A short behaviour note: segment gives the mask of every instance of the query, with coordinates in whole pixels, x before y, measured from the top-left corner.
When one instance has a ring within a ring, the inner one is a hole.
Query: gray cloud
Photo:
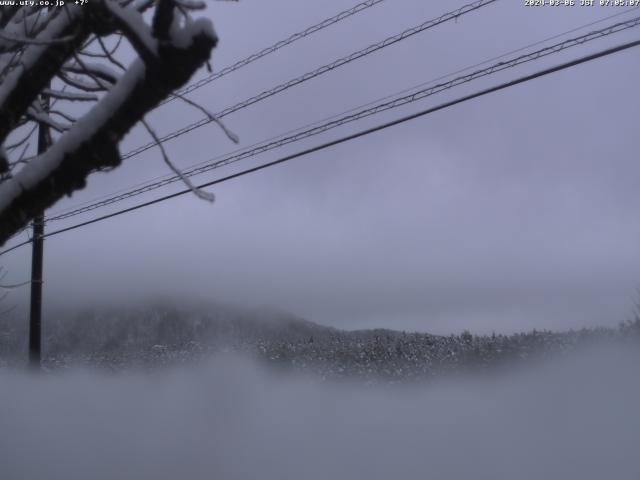
[[[505,91],[215,188],[218,200],[213,207],[188,196],[46,241],[46,301],[74,302],[79,298],[129,297],[151,292],[168,291],[252,304],[267,304],[289,309],[318,322],[347,327],[379,326],[438,331],[544,328],[616,323],[626,317],[639,278],[640,232],[636,206],[640,200],[636,152],[638,97],[633,81],[640,73],[637,51],[630,51]],[[519,2],[499,2],[494,6],[423,34],[226,118],[227,125],[241,136],[243,146],[616,12],[603,7],[526,8]],[[453,7],[452,3],[408,1],[384,3],[198,91],[193,97],[215,111]],[[208,9],[222,38],[213,63],[219,68],[349,5],[353,2],[262,2],[246,0],[237,4],[215,4]],[[350,132],[600,48],[637,37],[633,31],[440,95],[422,103],[283,149],[284,154]],[[156,151],[149,151],[108,175],[94,175],[86,191],[63,204],[70,205],[167,173]],[[184,167],[234,149],[216,127],[205,127],[169,144],[169,152]],[[198,113],[173,103],[151,119],[164,134],[197,118]],[[5,259],[12,277],[23,279],[30,269],[27,249]],[[148,140],[136,130],[126,142],[123,151]],[[249,161],[202,177],[208,179],[257,163]],[[281,155],[276,151],[258,159],[263,162]]]

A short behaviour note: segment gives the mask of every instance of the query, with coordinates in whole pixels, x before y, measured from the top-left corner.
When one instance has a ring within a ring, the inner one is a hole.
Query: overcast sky
[[[348,328],[382,327],[449,333],[468,329],[479,332],[612,325],[628,318],[640,279],[640,200],[638,150],[640,57],[637,48],[450,108],[434,114],[216,187],[213,206],[189,195],[47,240],[45,244],[45,304],[92,299],[134,299],[144,295],[167,294],[283,309],[319,323]],[[525,7],[522,0],[504,0],[448,24],[434,28],[225,118],[226,125],[239,135],[243,147],[624,10],[619,7]],[[189,95],[215,112],[296,76],[462,5],[463,1],[389,0],[283,49]],[[215,71],[355,4],[354,0],[316,2],[244,0],[206,3],[220,40],[212,60]],[[636,28],[381,115],[198,177],[198,183],[213,179],[563,61],[640,37]],[[156,150],[149,150],[108,174],[93,174],[86,190],[54,206],[53,212],[169,173]],[[166,145],[175,162],[185,168],[238,148],[211,124]],[[160,133],[167,133],[201,117],[201,113],[172,101],[149,118]],[[25,281],[30,270],[30,249],[24,248],[2,258],[10,281]],[[183,188],[177,184],[121,204],[54,225],[58,228]],[[149,140],[137,129],[123,142],[123,153]],[[571,34],[567,38],[640,14],[636,11]],[[27,290],[11,295],[12,304],[26,299]]]

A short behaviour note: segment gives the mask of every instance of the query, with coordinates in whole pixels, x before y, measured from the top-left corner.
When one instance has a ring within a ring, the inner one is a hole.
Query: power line
[[[340,117],[323,124],[244,150],[226,156],[219,160],[207,162],[203,165],[186,170],[183,175],[189,177],[231,164],[303,139],[313,136],[366,117],[409,104],[482,77],[524,64],[597,39],[632,28],[640,25],[640,16],[632,19],[603,28],[514,58],[496,63],[488,67],[412,93],[401,97],[366,108],[355,113]],[[173,176],[79,208],[49,218],[48,221],[58,221],[133,197],[162,187],[180,180],[180,176]]]
[[[335,15],[292,35],[285,39],[277,42],[272,45],[252,54],[247,57],[212,74],[177,91],[178,94],[183,95],[187,94],[249,64],[286,46],[365,10],[380,3],[385,0],[367,0],[356,5]],[[177,97],[169,97],[163,101],[160,105],[171,102]]]
[[[299,133],[229,156],[214,163],[208,163],[202,166],[183,172],[187,176],[192,176],[239,161],[290,143],[322,133],[328,130],[377,113],[402,106],[487,75],[520,65],[580,44],[636,26],[640,24],[640,17],[557,44],[516,58],[506,62],[500,62],[492,66],[452,80],[379,105]],[[60,220],[138,195],[180,180],[180,177],[174,176],[84,207],[73,210],[50,218],[49,221]]]
[[[504,83],[475,92],[424,110],[340,138],[281,158],[222,178],[201,184],[197,188],[205,188],[253,173],[340,144],[362,137],[456,105],[548,75],[557,72],[635,47],[640,46],[640,40],[636,40],[581,57]],[[191,192],[191,189],[187,189],[83,222],[45,234],[44,237],[54,236],[133,211],[147,207]],[[32,242],[28,241],[17,245],[1,252],[0,256]]]
[[[159,107],[176,99],[181,95],[185,95],[233,72],[285,47],[310,35],[368,9],[384,1],[385,0],[368,0],[359,3],[348,9],[340,12],[324,20],[273,44],[265,48],[214,73],[175,92],[174,96],[170,96],[158,105]]]
[[[214,114],[213,118],[218,119],[254,104],[321,75],[365,56],[443,23],[453,20],[457,21],[459,17],[495,2],[498,0],[478,0],[423,23],[357,51],[318,68],[247,99]],[[160,143],[176,138],[214,121],[211,117],[207,117],[168,134],[160,138]],[[122,159],[128,159],[156,146],[158,142],[153,141],[136,148],[122,155]]]
[[[593,21],[504,53],[474,64],[402,90],[393,94],[385,96],[334,115],[316,121],[244,147],[240,148],[206,161],[193,165],[192,169],[205,165],[224,157],[271,142],[296,132],[299,132],[308,128],[340,117],[358,110],[392,98],[462,73],[513,54],[518,53],[547,42],[620,16],[627,14],[640,7],[634,7]],[[48,221],[61,219],[58,215],[74,212],[81,207],[105,200],[109,204],[120,200],[119,196],[113,197],[122,193],[129,193],[143,189],[140,194],[179,180],[176,175],[162,175],[116,191],[109,194],[104,195],[60,209]],[[166,182],[157,186],[157,182]]]
[[[228,115],[278,94],[291,88],[343,66],[434,27],[452,20],[456,20],[464,15],[496,2],[498,0],[478,0],[440,16],[371,45],[304,74],[224,109],[214,114],[213,118],[220,119]],[[214,121],[211,117],[206,117],[160,138],[161,143],[171,140]],[[134,149],[122,155],[122,160],[130,158],[156,146],[159,142],[153,141]]]

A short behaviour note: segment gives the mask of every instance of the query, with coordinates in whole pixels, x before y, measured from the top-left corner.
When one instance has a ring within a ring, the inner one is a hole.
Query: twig
[[[142,118],[141,122],[158,146],[161,151],[164,161],[169,167],[197,197],[210,202],[215,202],[215,196],[213,193],[204,191],[196,187],[183,172],[172,163],[167,154],[163,145],[155,132],[147,122],[146,119]]]

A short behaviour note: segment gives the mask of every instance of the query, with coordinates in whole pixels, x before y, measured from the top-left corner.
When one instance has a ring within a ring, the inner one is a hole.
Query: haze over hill
[[[165,371],[153,376],[133,372],[121,375],[106,375],[75,369],[35,378],[0,368],[0,461],[3,479],[35,478],[97,480],[154,478],[158,480],[193,479],[345,479],[436,478],[442,480],[477,479],[564,480],[636,479],[640,469],[637,447],[640,442],[638,352],[620,348],[597,350],[493,378],[448,380],[411,388],[372,386],[358,388],[351,384],[320,384],[304,379],[270,375],[250,361],[230,354],[220,354],[199,365]]]
[[[51,309],[45,316],[43,344],[44,363],[47,368],[65,368],[79,364],[111,369],[124,369],[132,367],[156,368],[188,362],[201,361],[220,351],[232,351],[255,358],[284,370],[311,372],[320,378],[338,378],[355,377],[369,380],[398,382],[428,379],[444,373],[475,371],[571,352],[584,345],[636,338],[640,329],[640,321],[630,322],[617,329],[603,328],[564,332],[535,331],[506,335],[496,332],[491,335],[475,335],[467,331],[444,336],[387,329],[344,330],[323,326],[288,313],[269,309],[246,308],[203,301],[172,301],[164,299],[117,306],[95,306],[75,310],[68,308]],[[0,361],[18,365],[26,359],[27,333],[25,315],[15,314],[0,320]]]

